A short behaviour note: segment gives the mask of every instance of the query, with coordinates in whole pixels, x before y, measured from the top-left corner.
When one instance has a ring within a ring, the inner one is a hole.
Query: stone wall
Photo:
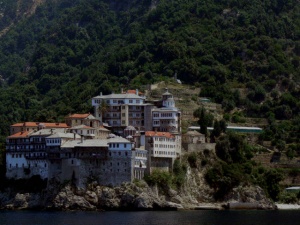
[[[49,165],[47,160],[39,159],[34,160],[30,160],[26,159],[23,157],[24,158],[14,159],[7,159],[6,173],[6,177],[8,178],[19,179],[26,179],[31,177],[35,175],[40,175],[42,179],[46,179],[48,176],[48,167]]]
[[[216,143],[195,143],[197,144],[192,143],[190,144],[182,144],[185,151],[190,152],[202,151],[206,149],[213,151],[215,150],[215,147]]]
[[[72,180],[79,187],[85,187],[88,182],[94,180],[98,182],[99,184],[104,185],[114,186],[119,185],[123,182],[131,182],[134,178],[134,152],[130,151],[116,151],[109,151],[106,157],[102,158],[89,157],[79,158],[69,158],[57,160],[50,163],[49,178],[57,178],[61,182],[68,181]]]
[[[168,172],[172,171],[173,161],[173,159],[171,158],[153,157],[151,157],[149,162],[148,161],[148,166],[147,170],[148,174],[153,172],[155,170],[170,171]]]

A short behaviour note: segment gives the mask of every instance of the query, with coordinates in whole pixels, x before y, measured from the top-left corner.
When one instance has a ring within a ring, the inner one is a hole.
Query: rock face
[[[24,193],[11,193],[7,191],[3,193],[0,192],[0,209],[33,209],[35,208],[61,210],[158,210],[193,209],[212,208],[220,209],[222,205],[238,207],[253,207],[261,209],[276,209],[275,204],[268,199],[260,187],[247,185],[235,187],[230,193],[225,196],[224,202],[215,203],[213,189],[209,187],[204,178],[205,169],[201,168],[201,170],[188,168],[185,183],[180,190],[175,190],[170,188],[166,190],[159,190],[156,186],[150,187],[143,181],[128,183],[124,183],[120,186],[112,188],[113,187],[100,186],[95,183],[88,184],[86,189],[79,189],[69,184],[63,187],[57,182],[53,180],[49,180],[47,190],[44,190],[42,194]]]
[[[23,194],[19,193],[18,193],[15,195],[11,195],[7,193],[0,193],[0,207],[6,209],[33,209],[40,208],[42,207],[41,196],[40,194],[28,193]]]
[[[239,186],[233,189],[230,193],[225,196],[225,201],[229,203],[247,203],[249,207],[257,205],[256,206],[256,208],[261,209],[276,209],[276,205],[269,199],[266,196],[263,190],[263,189],[258,186],[251,186],[247,185],[249,186]],[[242,204],[241,205],[242,208]]]

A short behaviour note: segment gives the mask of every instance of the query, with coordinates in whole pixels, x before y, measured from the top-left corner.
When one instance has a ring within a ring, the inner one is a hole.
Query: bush
[[[172,180],[172,183],[176,185],[177,188],[180,188],[184,183],[187,169],[186,166],[181,163],[179,159],[176,159],[173,166],[173,172],[174,176]]]
[[[148,185],[152,186],[157,185],[162,191],[166,191],[168,187],[170,187],[172,183],[172,176],[169,172],[165,171],[158,170],[154,170],[151,174],[152,175],[148,175],[144,176],[144,180],[146,181]]]
[[[195,152],[191,153],[188,157],[188,159],[187,159],[191,168],[197,168],[197,156]]]
[[[298,199],[297,198],[297,193],[293,193],[284,191],[279,197],[279,201],[282,203],[290,204],[294,204],[297,203]]]
[[[203,168],[206,164],[207,166],[208,161],[205,159],[204,158],[201,162],[201,165]]]

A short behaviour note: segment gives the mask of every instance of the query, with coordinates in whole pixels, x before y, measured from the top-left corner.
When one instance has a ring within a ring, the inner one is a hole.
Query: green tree
[[[214,117],[213,116],[213,115],[205,111],[206,110],[202,107],[194,111],[193,116],[194,114],[194,117],[198,118],[198,123],[200,126],[200,133],[207,135],[207,127],[212,126]]]

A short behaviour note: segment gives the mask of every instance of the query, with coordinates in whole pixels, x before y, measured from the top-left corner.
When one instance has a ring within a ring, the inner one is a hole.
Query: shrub
[[[172,180],[172,183],[176,185],[177,188],[180,188],[184,183],[187,169],[185,165],[181,163],[179,159],[176,159],[173,166],[173,172],[174,176]]]
[[[191,153],[188,157],[188,159],[187,159],[191,168],[197,168],[197,156],[195,152]]]
[[[166,191],[166,188],[170,187],[172,183],[172,176],[169,172],[165,171],[158,170],[154,170],[151,174],[152,175],[148,175],[144,176],[144,180],[148,183],[148,185],[154,186],[152,185],[157,185],[162,191]]]
[[[284,191],[279,197],[279,201],[282,203],[290,204],[297,203],[298,199],[297,198],[297,193],[293,193]]]

